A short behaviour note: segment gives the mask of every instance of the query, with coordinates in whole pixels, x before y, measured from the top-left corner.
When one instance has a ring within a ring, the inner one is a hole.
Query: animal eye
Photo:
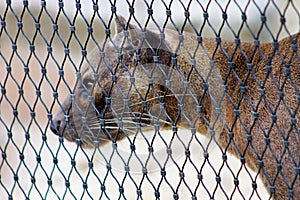
[[[90,87],[94,85],[94,82],[91,81],[87,83],[87,87],[88,86]]]
[[[84,81],[84,86],[87,88],[89,88],[93,87],[94,83],[95,85],[94,81],[95,80],[89,79]]]

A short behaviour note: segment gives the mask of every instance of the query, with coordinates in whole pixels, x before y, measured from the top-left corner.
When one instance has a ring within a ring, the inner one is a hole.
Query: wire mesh
[[[300,4],[296,1],[212,1],[182,0],[108,1],[104,0],[76,1],[15,1],[8,0],[0,2],[0,85],[1,89],[0,104],[0,189],[1,199],[253,199],[300,199],[300,73],[299,40]]]

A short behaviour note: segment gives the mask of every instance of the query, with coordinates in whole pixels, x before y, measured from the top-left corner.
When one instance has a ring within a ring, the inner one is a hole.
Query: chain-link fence
[[[0,2],[0,84],[1,88],[0,103],[0,195],[1,199],[249,199],[300,199],[300,68],[299,41],[300,5],[298,1],[258,1],[176,0],[113,1],[99,0],[83,1],[7,0]]]

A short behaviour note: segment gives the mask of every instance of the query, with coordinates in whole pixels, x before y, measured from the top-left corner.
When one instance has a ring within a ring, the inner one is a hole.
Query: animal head
[[[86,147],[93,147],[104,144],[108,141],[116,141],[132,134],[148,129],[169,128],[181,126],[196,127],[198,131],[207,132],[208,128],[210,101],[203,85],[203,78],[196,69],[193,69],[189,56],[184,50],[173,51],[178,35],[169,31],[166,35],[156,31],[146,30],[130,24],[123,18],[119,16],[116,20],[116,29],[114,37],[105,42],[103,49],[97,48],[82,68],[77,74],[77,81],[75,87],[74,94],[66,99],[52,121],[50,127],[53,132],[71,141],[76,141]],[[207,59],[201,59],[200,64],[208,65]]]

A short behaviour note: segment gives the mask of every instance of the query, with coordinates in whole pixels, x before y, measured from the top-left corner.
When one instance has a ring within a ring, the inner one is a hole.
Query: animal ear
[[[115,19],[115,37],[114,39],[120,42],[122,42],[124,38],[125,37],[128,37],[128,41],[127,38],[126,38],[126,42],[123,44],[123,48],[133,48],[133,47],[137,48],[142,42],[142,37],[140,28],[139,28],[136,26],[127,22],[125,18],[121,16],[117,16]],[[124,31],[127,31],[127,36],[126,36]]]
[[[122,16],[118,15],[115,19],[115,25],[116,23],[115,30],[116,34],[118,34],[124,31],[124,30],[137,29],[137,27],[129,23],[127,23],[126,19]]]

